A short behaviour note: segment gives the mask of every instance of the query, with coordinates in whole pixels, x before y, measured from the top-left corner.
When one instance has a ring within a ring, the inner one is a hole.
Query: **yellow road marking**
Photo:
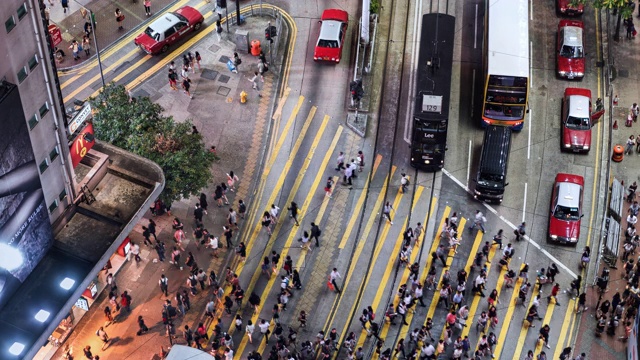
[[[385,339],[390,327],[390,323],[384,322],[379,335],[382,339]],[[401,280],[399,284],[406,284],[411,270],[407,267],[402,272]],[[429,213],[433,214],[437,205],[438,200],[434,196],[431,203],[431,209],[424,218],[427,219]],[[419,247],[418,249],[416,245],[416,249],[412,251],[411,258],[409,264],[414,264],[416,256],[420,253]],[[419,304],[415,304],[413,310],[405,315],[408,324],[412,324],[411,323],[415,308]],[[392,302],[395,310],[396,307],[402,299],[396,295],[394,297]],[[403,243],[403,233],[400,233],[396,241],[399,245]],[[378,310],[381,314],[385,314],[387,309],[383,308]],[[409,227],[406,219],[403,225],[403,229]],[[423,271],[422,277],[426,280],[426,275],[429,271]],[[399,324],[401,333],[404,328],[403,324]],[[418,190],[424,190],[420,185]],[[378,355],[375,353],[374,358]],[[391,347],[395,349],[395,345]],[[401,335],[400,338],[405,337]],[[429,220],[425,220],[426,223]]]
[[[301,209],[303,211],[307,208],[311,201],[317,194],[317,190],[321,181],[323,180],[325,171],[328,163],[343,130],[343,126],[339,126],[331,144],[329,151],[326,152],[318,171]],[[296,182],[293,186],[289,197],[292,198],[295,194],[300,185],[301,180],[309,167],[314,154],[329,121],[330,117],[326,115],[320,128],[317,132],[308,154],[305,159],[305,164],[303,165],[301,173],[297,177]],[[290,232],[281,254],[281,258],[286,258],[293,244],[294,239],[299,229],[293,226]],[[269,280],[261,295],[261,299],[266,299],[270,293],[277,276],[272,276]],[[249,340],[244,336],[237,349],[237,354],[242,354]],[[264,300],[258,308],[258,312],[252,316],[252,320],[255,324],[259,318],[262,307],[265,304]],[[262,270],[258,268],[254,274],[260,276]],[[271,328],[274,328],[274,322],[271,320]],[[233,323],[229,332],[231,333],[234,328]],[[276,236],[275,232],[271,237]]]
[[[367,178],[363,190],[360,195],[356,205],[353,211],[338,248],[342,249],[345,247],[353,229],[355,228],[355,223],[360,214],[359,214],[362,208],[367,194],[367,190],[369,186],[370,178]],[[376,171],[382,159],[382,157],[379,153],[376,157],[374,164],[374,168],[372,178]]]
[[[353,255],[353,259],[349,268],[347,274],[344,284],[344,288],[348,288],[351,284],[351,278],[358,261],[364,248],[364,246],[375,221],[380,216],[377,212],[381,207],[384,200],[384,191],[381,191],[378,196],[361,236],[361,240],[359,242]],[[396,167],[392,165],[391,173],[386,177],[382,187],[382,189],[386,188],[389,180],[393,175],[395,173]],[[328,317],[322,329],[327,329],[328,324],[332,323],[337,312],[334,312],[332,316]],[[342,299],[341,295],[335,299],[332,308],[339,309]],[[374,176],[378,166],[374,166],[372,178]],[[352,313],[346,318],[350,318],[353,314]],[[353,306],[352,311],[356,308]]]
[[[273,156],[268,156],[269,160],[265,169],[261,181],[266,180],[266,176],[270,171],[277,158],[277,154],[278,154],[286,139],[289,134],[289,130],[293,124],[304,101],[304,96],[299,96],[298,101],[294,107],[282,132],[274,148]]]
[[[284,92],[284,93],[280,99],[277,107],[272,117],[272,120],[275,120],[281,117],[283,108],[285,104],[291,89],[287,87]]]
[[[554,355],[550,358],[554,359],[558,359],[561,353],[565,346],[564,344],[568,329],[569,329],[572,318],[575,318],[574,313],[574,308],[576,300],[569,299],[567,306],[567,309],[565,315],[560,332],[557,338],[558,340],[555,346],[555,350]],[[569,335],[569,339],[571,338]]]
[[[549,324],[554,310],[556,306],[554,301],[553,303],[549,302],[544,318],[541,325],[542,326],[545,324]],[[534,355],[536,359],[544,347],[541,343],[537,341],[538,336],[536,336],[536,347],[534,351]],[[553,338],[551,334],[552,333],[550,333],[549,337],[550,343]],[[547,357],[551,356],[547,353]]]
[[[473,296],[473,300],[469,309],[469,319],[474,319],[475,315],[481,299],[486,299],[481,297],[474,294]],[[487,268],[486,273],[489,274],[492,265],[497,246],[491,246],[491,248],[487,260],[489,261],[486,265]],[[468,335],[471,327],[470,324],[462,330],[461,337],[463,338]],[[479,231],[476,235],[476,242],[478,237],[482,233]],[[476,280],[474,278],[472,281]]]
[[[528,331],[530,326],[527,327],[521,326],[520,333],[513,356],[513,358],[519,359],[522,352]],[[518,298],[519,288],[522,284],[522,281],[519,277],[514,288],[514,290],[507,314],[511,314],[512,315],[517,305],[516,304]],[[532,304],[535,298],[539,293],[539,286],[534,285],[534,290],[525,311],[529,312],[528,311]],[[495,354],[499,356],[504,344],[504,341],[498,341],[498,344],[496,345]],[[501,329],[500,338],[498,338],[503,340],[506,339],[506,331]],[[536,327],[539,329],[545,323],[542,323]]]
[[[269,203],[273,203],[283,185],[284,181],[306,135],[306,133],[311,123],[317,108],[313,106],[303,126],[294,146],[291,150],[285,166],[278,179],[269,199]],[[261,223],[259,220],[255,225],[253,231],[246,231],[245,234],[251,234],[250,239],[256,239],[261,228]],[[241,262],[237,267],[235,271],[238,276],[241,274],[244,268],[244,263]],[[247,253],[250,253],[254,243],[253,241],[247,245]],[[208,330],[208,333],[211,333],[213,329],[213,321]],[[257,211],[253,213],[254,217],[257,212]],[[253,222],[252,218],[249,223]],[[254,281],[253,285],[255,285]]]
[[[403,230],[407,228],[408,216],[404,221],[399,234],[394,242],[395,244],[391,253],[389,259],[379,259],[387,263],[383,276],[380,281],[375,284],[380,290],[377,291],[372,304],[372,308],[377,310],[384,318],[385,309],[380,309],[379,306],[383,296],[386,296],[385,290],[390,277],[393,272],[394,267],[398,266],[398,255],[403,244]],[[419,186],[416,191],[411,209],[412,213],[421,196],[425,187]],[[386,241],[389,226],[386,226],[387,233],[383,233],[380,239],[384,239],[385,241],[379,241],[376,250],[380,250]],[[367,332],[363,329],[358,339],[358,344],[362,344],[366,339]],[[419,253],[419,249],[413,249],[411,256],[411,264]],[[399,270],[403,273],[401,278],[405,280],[408,276],[407,269]],[[402,192],[398,191],[396,198],[396,202],[402,198]],[[386,335],[384,331],[386,324],[380,333],[382,339]],[[435,205],[435,199],[432,203],[433,208]],[[371,272],[366,275],[368,280]],[[377,262],[379,256],[374,256]],[[368,283],[368,281],[364,281],[363,285]],[[357,305],[353,303],[353,309]],[[346,333],[346,330],[341,333]],[[341,342],[343,340],[341,335]],[[394,296],[394,299],[398,297]],[[396,207],[394,203],[394,208]]]

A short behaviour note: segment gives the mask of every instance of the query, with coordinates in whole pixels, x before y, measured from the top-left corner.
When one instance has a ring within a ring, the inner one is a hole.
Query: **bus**
[[[529,47],[529,0],[489,0],[486,11],[488,20],[485,27],[486,31],[484,64],[486,77],[484,92],[482,114],[482,123],[483,127],[490,125],[508,126],[517,131],[523,128],[525,115],[528,111],[529,79],[530,60]]]
[[[417,169],[434,172],[443,169],[446,146],[449,110],[455,27],[455,17],[446,14],[432,13],[433,14],[423,14],[416,84],[415,101],[412,124],[411,153],[411,165]]]

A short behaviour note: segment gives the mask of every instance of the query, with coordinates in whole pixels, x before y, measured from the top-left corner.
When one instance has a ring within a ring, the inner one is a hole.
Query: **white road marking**
[[[533,81],[532,70],[533,70],[531,62],[531,58],[533,51],[532,45],[532,41],[530,41],[530,50],[529,54],[530,58],[529,57],[530,67],[530,74],[529,79],[530,85],[530,89],[533,89]]]
[[[474,27],[474,49],[478,48],[477,47],[477,42],[478,24],[478,5],[476,2],[475,6],[475,10]]]
[[[530,0],[530,7],[529,5],[530,9],[529,11],[530,15],[530,21],[533,21],[533,0]]]
[[[524,198],[522,214],[522,222],[526,221],[525,220],[526,209],[527,199],[527,192],[528,186],[527,182],[525,182],[524,191]]]
[[[475,87],[475,77],[476,73],[475,69],[472,69],[472,86],[471,103],[471,107],[470,112],[472,115],[473,117],[474,111],[474,103],[475,95],[474,97]]]
[[[529,119],[528,120],[528,140],[527,153],[527,157],[528,161],[530,159],[531,141],[532,117],[532,111],[530,108],[528,115]]]
[[[523,238],[561,268],[565,270],[567,274],[571,276],[575,279],[577,276],[572,270],[562,263],[554,256],[547,251],[546,249],[542,248],[540,244],[533,240],[526,234]],[[496,216],[512,229],[515,230],[517,227],[507,219],[500,215],[498,213],[493,207],[483,202],[482,204],[488,211],[492,213]],[[459,186],[464,189],[468,192],[470,192],[469,188],[461,182],[445,169],[443,169],[442,172]]]
[[[411,144],[411,136],[413,121],[413,107],[415,99],[414,98],[414,75],[416,71],[415,66],[419,52],[419,47],[416,49],[418,30],[419,25],[421,25],[421,18],[418,14],[422,14],[422,3],[420,0],[417,4],[418,8],[414,13],[413,39],[412,44],[414,44],[412,49],[411,58],[409,78],[409,101],[407,101],[406,115],[403,138],[406,143]]]
[[[467,175],[467,187],[469,186],[470,170],[471,160],[471,156],[472,140],[469,140],[469,147],[468,156]]]

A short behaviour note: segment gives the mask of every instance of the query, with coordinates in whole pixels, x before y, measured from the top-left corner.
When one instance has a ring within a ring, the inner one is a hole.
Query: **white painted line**
[[[526,234],[523,238],[561,268],[565,270],[567,274],[571,276],[575,279],[577,276],[572,270],[562,263],[554,256],[547,251],[546,249],[542,248],[540,244],[533,240]],[[482,205],[490,212],[496,216],[512,229],[515,230],[517,227],[507,219],[500,215],[498,213],[493,207],[483,202]],[[445,169],[443,169],[442,172],[459,186],[464,189],[468,192],[470,192],[469,188],[461,182]]]
[[[475,4],[475,9],[474,28],[474,49],[478,48],[477,47],[477,42],[478,24],[478,4]]]
[[[411,144],[411,137],[413,121],[413,107],[415,99],[414,93],[415,89],[414,79],[415,69],[419,52],[419,46],[416,50],[416,44],[420,45],[417,40],[418,32],[418,28],[421,24],[421,18],[418,14],[422,14],[422,1],[417,2],[418,10],[414,12],[413,41],[414,46],[412,48],[409,78],[409,100],[407,102],[405,122],[403,138],[406,143]]]
[[[530,64],[530,74],[529,79],[530,85],[530,89],[533,89],[533,81],[532,70],[533,70],[531,62],[531,57],[533,52],[532,41],[530,41],[530,50],[529,54],[530,58],[529,60]]]
[[[467,188],[469,185],[470,172],[471,158],[472,140],[469,140],[469,146],[468,157],[467,176]]]
[[[473,115],[474,113],[474,101],[475,97],[474,93],[475,91],[475,77],[476,73],[475,69],[472,69],[472,88],[471,101],[471,105],[470,114]]]
[[[530,20],[533,21],[533,0],[530,0],[529,12],[530,14]]]
[[[531,143],[531,139],[532,119],[532,111],[530,108],[528,115],[529,119],[528,120],[528,139],[527,154],[527,158],[529,161],[530,157]]]
[[[525,182],[524,191],[524,197],[522,215],[522,222],[525,222],[526,207],[527,201],[527,194],[528,184],[529,183]]]

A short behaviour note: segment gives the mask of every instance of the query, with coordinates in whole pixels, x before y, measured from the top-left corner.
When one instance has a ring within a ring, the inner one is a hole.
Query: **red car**
[[[173,12],[166,13],[149,25],[144,32],[135,38],[134,43],[147,53],[150,54],[165,53],[170,46],[186,36],[188,34],[201,28],[204,18],[202,14],[194,8],[189,6],[185,6]]]
[[[580,3],[575,6],[571,6],[572,0],[557,0],[556,5],[556,9],[559,15],[576,16],[581,16],[584,11],[584,4]]]
[[[579,239],[582,214],[582,206],[584,183],[584,178],[578,175],[558,173],[555,179],[551,200],[551,207],[548,232],[550,241],[563,243],[576,244]]]
[[[314,61],[327,61],[339,63],[340,61],[348,24],[348,12],[338,9],[328,9],[323,12],[321,20],[321,27],[320,32],[314,52]]]
[[[591,144],[591,130],[594,121],[598,119],[603,114],[604,110],[600,110],[594,114],[591,113],[592,106],[591,101],[591,91],[587,89],[575,88],[566,88],[564,94],[561,113],[562,129],[562,149],[577,152],[589,152]]]
[[[557,56],[556,63],[557,75],[562,78],[571,79],[576,79],[580,80],[584,77],[585,71],[584,32],[584,27],[583,22],[575,20],[561,20],[558,26],[557,49]]]

